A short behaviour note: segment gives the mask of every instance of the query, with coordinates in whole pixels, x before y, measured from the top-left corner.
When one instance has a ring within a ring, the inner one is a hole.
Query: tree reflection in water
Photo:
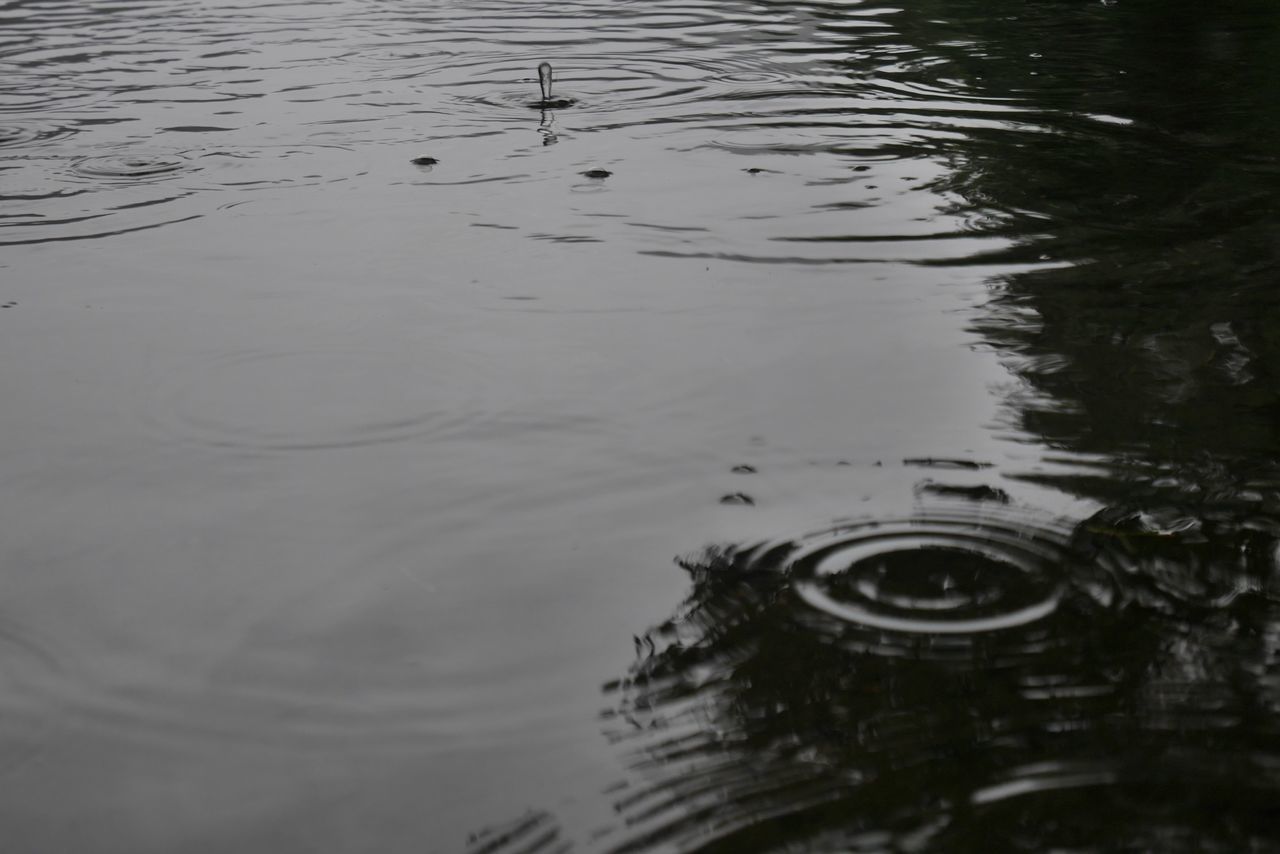
[[[940,187],[975,234],[1009,235],[1010,248],[974,261],[1018,269],[991,282],[991,300],[971,326],[1020,382],[1005,402],[1012,438],[1039,443],[1093,463],[1013,474],[1109,505],[1064,537],[1059,568],[1066,589],[1056,611],[1040,624],[964,638],[839,626],[798,597],[791,543],[769,552],[724,548],[686,562],[694,587],[680,615],[645,636],[645,653],[616,691],[610,726],[643,781],[619,800],[630,833],[617,850],[1251,850],[1272,850],[1278,838],[1272,819],[1280,788],[1280,585],[1275,573],[1280,527],[1280,475],[1276,469],[1280,399],[1279,209],[1280,20],[1257,4],[1091,4],[921,3],[898,23],[923,50],[946,55],[946,75],[971,81],[988,95],[1024,97],[1039,108],[1035,125],[973,130],[945,152],[953,169]]]
[[[1280,184],[1276,142],[1280,124],[1280,23],[1257,2],[1235,2],[1210,9],[1190,4],[1133,4],[1105,10],[1111,23],[1103,32],[1091,27],[1083,42],[1016,61],[1017,52],[980,70],[990,89],[1016,91],[1034,81],[1047,115],[1033,130],[975,131],[949,152],[953,168],[945,186],[977,230],[994,227],[1019,236],[1015,247],[994,260],[1050,264],[993,281],[993,299],[973,329],[1003,356],[1025,387],[1009,401],[1010,420],[1020,433],[1069,451],[1099,455],[1119,465],[1149,465],[1151,478],[1182,478],[1190,491],[1274,488],[1280,358],[1275,331],[1280,312],[1274,286],[1280,266],[1280,210],[1274,203]],[[1120,477],[1119,494],[1126,495],[1131,480]],[[1014,33],[1005,32],[1000,43],[1017,42]]]
[[[813,607],[807,537],[752,547],[724,547],[684,561],[693,588],[679,613],[638,640],[639,658],[625,678],[608,686],[607,726],[634,777],[615,797],[623,828],[599,841],[607,851],[811,851],[1274,850],[1280,839],[1273,817],[1280,798],[1280,470],[1280,297],[1280,18],[1269,1],[1052,3],[923,0],[894,19],[897,35],[920,48],[919,82],[935,72],[979,97],[1019,99],[1028,121],[976,125],[940,150],[951,171],[936,187],[972,234],[1007,237],[1007,249],[966,262],[1004,266],[971,330],[1001,357],[1017,383],[1004,401],[1009,437],[1058,451],[1061,459],[1013,476],[1095,500],[1107,509],[1067,526],[970,505],[967,542],[938,552],[926,542],[879,554],[880,573],[928,577],[949,561],[978,577],[997,566],[960,566],[994,524],[1050,545],[1055,607],[1025,624],[948,634]],[[832,597],[870,595],[855,562],[823,578]],[[845,11],[819,2],[804,14],[838,20]],[[926,606],[950,608],[950,579]],[[897,597],[919,608],[928,596]]]

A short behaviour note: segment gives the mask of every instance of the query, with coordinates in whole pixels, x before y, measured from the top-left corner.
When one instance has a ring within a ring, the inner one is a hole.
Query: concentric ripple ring
[[[112,154],[85,158],[75,163],[73,170],[76,175],[84,178],[101,179],[144,179],[168,175],[180,171],[187,165],[187,161],[178,155],[170,154],[136,153],[134,154]]]
[[[893,632],[916,634],[974,635],[1031,625],[1054,613],[1065,590],[1060,580],[1066,540],[1052,530],[1024,527],[1021,522],[941,516],[925,516],[887,522],[871,521],[847,524],[806,537],[790,557],[788,570],[795,595],[810,607],[845,623]]]

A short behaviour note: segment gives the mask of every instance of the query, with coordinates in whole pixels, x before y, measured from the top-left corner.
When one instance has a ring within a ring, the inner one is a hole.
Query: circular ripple
[[[720,55],[708,59],[668,58],[660,56],[623,56],[587,55],[569,57],[556,62],[552,98],[569,111],[599,115],[643,108],[651,119],[652,111],[710,101],[739,101],[787,77],[781,70],[745,68],[745,59]],[[539,108],[540,94],[536,76],[531,76],[535,62],[500,57],[445,67],[425,77],[423,83],[434,91],[444,88],[451,100],[451,114],[500,121],[525,118],[531,108]],[[720,104],[718,113],[732,108]]]
[[[13,147],[47,141],[71,134],[75,131],[70,128],[33,121],[17,120],[0,121],[0,148]]]
[[[176,154],[137,152],[135,153],[101,155],[81,159],[73,165],[72,170],[75,175],[85,178],[115,180],[132,180],[164,177],[179,172],[188,166],[188,160]]]
[[[1071,527],[1067,522],[1004,509],[937,511],[899,519],[849,521],[793,539],[762,543],[742,554],[740,566],[753,573],[780,573],[794,617],[806,630],[828,636],[843,646],[880,655],[970,660],[979,646],[985,658],[1012,663],[1027,660],[1098,628],[1097,617],[1117,599],[1113,580],[1105,572],[1080,559],[1071,547]]]
[[[63,715],[56,712],[51,695],[51,687],[61,681],[61,668],[57,657],[40,641],[7,621],[0,623],[0,777],[12,773],[37,757],[63,722]]]
[[[734,83],[771,83],[776,82],[782,79],[782,75],[758,71],[738,71],[723,75],[722,80]]]
[[[264,450],[300,450],[363,446],[398,441],[427,432],[440,423],[443,410],[438,399],[423,390],[429,366],[394,354],[370,351],[303,351],[297,352],[235,354],[201,366],[199,374],[172,391],[165,400],[163,416],[168,428],[209,445]]]
[[[258,147],[226,147],[190,152],[190,156],[198,163],[202,174],[193,189],[245,191],[311,186],[341,182],[363,173],[353,163],[351,149],[343,145],[302,144]]]
[[[894,522],[872,522],[839,528],[811,539],[792,559],[793,590],[804,602],[826,614],[856,625],[899,632],[941,634],[976,634],[1027,625],[1052,614],[1061,595],[1060,570],[1062,543],[1042,536],[1028,538],[1022,530],[963,519],[921,518]]]

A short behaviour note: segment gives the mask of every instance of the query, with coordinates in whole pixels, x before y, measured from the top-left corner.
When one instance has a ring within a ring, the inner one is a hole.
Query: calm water
[[[1273,1],[1040,0],[529,2],[173,0],[0,0],[0,848],[24,852],[472,852],[1278,850],[1280,786],[1280,20]],[[538,106],[537,64],[556,67],[552,106]]]

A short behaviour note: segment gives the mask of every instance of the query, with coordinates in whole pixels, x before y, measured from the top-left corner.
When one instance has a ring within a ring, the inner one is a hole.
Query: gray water
[[[1269,815],[1280,791],[1280,627],[1276,300],[1280,18],[1267,2],[829,2],[483,3],[6,0],[0,17],[0,849],[27,852],[347,851],[1273,850],[1280,842]],[[540,105],[537,65],[555,66],[554,105]]]

